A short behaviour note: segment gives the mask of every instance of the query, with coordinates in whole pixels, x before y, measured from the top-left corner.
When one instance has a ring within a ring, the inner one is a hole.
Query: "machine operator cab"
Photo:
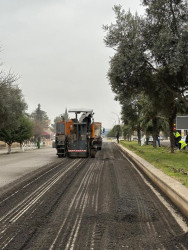
[[[69,113],[75,113],[75,119],[72,119],[73,123],[73,128],[72,132],[69,137],[68,142],[68,153],[69,157],[87,157],[89,156],[94,157],[95,153],[95,149],[92,144],[93,142],[94,135],[93,134],[92,124],[93,120],[93,114],[94,114],[92,109],[71,109],[70,108]],[[81,114],[79,118],[78,120],[78,117],[79,114]]]

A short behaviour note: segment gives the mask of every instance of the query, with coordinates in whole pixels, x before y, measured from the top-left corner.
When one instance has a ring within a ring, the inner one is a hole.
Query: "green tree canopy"
[[[119,132],[120,137],[122,134],[120,125],[116,125],[108,132],[107,137],[116,137],[117,135],[118,130]]]
[[[28,140],[32,137],[33,133],[33,124],[30,119],[26,116],[24,116],[26,115],[22,116],[20,120],[20,124],[17,129],[16,132],[16,136],[15,140],[21,144],[26,140]]]
[[[183,102],[187,107],[188,101],[185,92],[188,88],[188,84],[187,80],[188,74],[188,65],[187,20],[188,10],[185,1],[169,0],[161,0],[157,1],[151,0],[142,1],[146,9],[146,15],[141,18],[137,14],[133,15],[129,12],[126,13],[120,6],[114,6],[114,10],[116,18],[115,24],[103,26],[107,34],[104,41],[107,46],[114,49],[115,53],[110,62],[110,68],[108,72],[108,76],[112,90],[116,95],[116,99],[124,103],[123,108],[127,107],[127,102],[134,98],[142,92],[146,98],[147,96],[152,100],[153,116],[153,124],[156,123],[156,114],[162,113],[168,118],[171,134],[171,145],[173,144],[172,123],[178,110],[179,101]],[[126,114],[127,111],[122,110],[122,113]]]
[[[35,111],[31,114],[31,119],[33,123],[33,135],[36,137],[34,138],[40,141],[41,136],[45,129],[48,128],[49,124],[49,119],[46,112],[41,109],[41,105],[39,103],[38,106]]]
[[[12,143],[17,142],[21,144],[26,140],[30,139],[32,136],[33,129],[33,125],[29,118],[24,115],[21,115],[23,116],[19,118],[19,125],[14,127],[15,126],[12,126],[5,128],[0,129],[0,141],[3,141],[8,144],[8,153],[12,152],[11,151],[11,147]]]
[[[0,75],[0,128],[14,127],[19,125],[19,118],[24,114],[27,107],[27,106],[24,100],[21,89],[15,84],[16,78],[12,75],[9,74],[8,76],[4,77]]]
[[[21,89],[20,89],[16,83],[17,79],[17,77],[13,74],[9,72],[7,75],[2,69],[0,72],[0,140],[3,141],[8,144],[9,147],[8,152],[10,152],[12,143],[16,141],[16,132],[21,123],[21,118],[24,114],[27,107],[27,105],[23,97]]]
[[[143,0],[143,4],[146,8],[146,15],[143,32],[143,36],[146,48],[147,48],[148,52],[149,59],[152,64],[153,69],[158,73],[158,78],[165,87],[174,95],[180,100],[184,102],[184,105],[188,106],[188,100],[185,94],[185,91],[188,90],[188,10],[187,1],[183,0]]]

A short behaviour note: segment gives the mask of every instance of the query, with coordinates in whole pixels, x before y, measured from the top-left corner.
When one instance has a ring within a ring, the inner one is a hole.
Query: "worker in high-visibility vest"
[[[180,140],[179,143],[181,146],[180,150],[181,149],[185,149],[187,145],[185,142],[186,141]]]
[[[181,141],[181,136],[179,132],[175,131],[176,132],[173,132],[175,139],[175,146],[179,148],[180,149],[186,149],[184,148],[188,145],[182,140]]]
[[[173,131],[173,134],[175,138],[175,146],[179,148],[180,150],[181,146],[178,144],[181,139],[181,136],[179,132],[175,131],[174,133]]]

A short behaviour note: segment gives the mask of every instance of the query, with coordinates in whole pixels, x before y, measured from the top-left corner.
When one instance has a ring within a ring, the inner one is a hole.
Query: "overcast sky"
[[[112,9],[114,5],[121,4],[126,11],[130,9],[133,14],[136,10],[139,14],[143,14],[143,9],[140,4],[140,0],[46,0],[0,0],[0,48],[1,46],[0,60],[3,64],[3,69],[10,70],[20,76],[19,85],[24,95],[27,104],[29,113],[35,110],[40,102],[42,110],[46,111],[52,123],[55,117],[63,113],[66,108],[86,108],[93,109],[95,114],[95,121],[101,121],[104,127],[111,128],[114,124],[118,124],[118,117],[120,114],[120,106],[118,102],[114,101],[114,95],[111,90],[108,80],[106,77],[109,66],[109,59],[113,52],[112,49],[106,48],[103,41],[105,34],[101,25],[109,24],[114,21],[114,13]]]

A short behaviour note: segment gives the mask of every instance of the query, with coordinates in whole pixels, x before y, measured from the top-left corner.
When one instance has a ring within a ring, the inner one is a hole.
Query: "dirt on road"
[[[0,249],[77,249],[81,250],[94,249],[167,249],[187,249],[188,243],[188,232],[180,226],[166,207],[147,184],[138,172],[126,158],[115,143],[104,143],[103,149],[97,152],[95,159],[71,159],[63,158],[56,162],[41,168],[36,172],[32,172],[32,176],[23,180],[11,189],[7,189],[7,192],[2,193],[0,199]]]

